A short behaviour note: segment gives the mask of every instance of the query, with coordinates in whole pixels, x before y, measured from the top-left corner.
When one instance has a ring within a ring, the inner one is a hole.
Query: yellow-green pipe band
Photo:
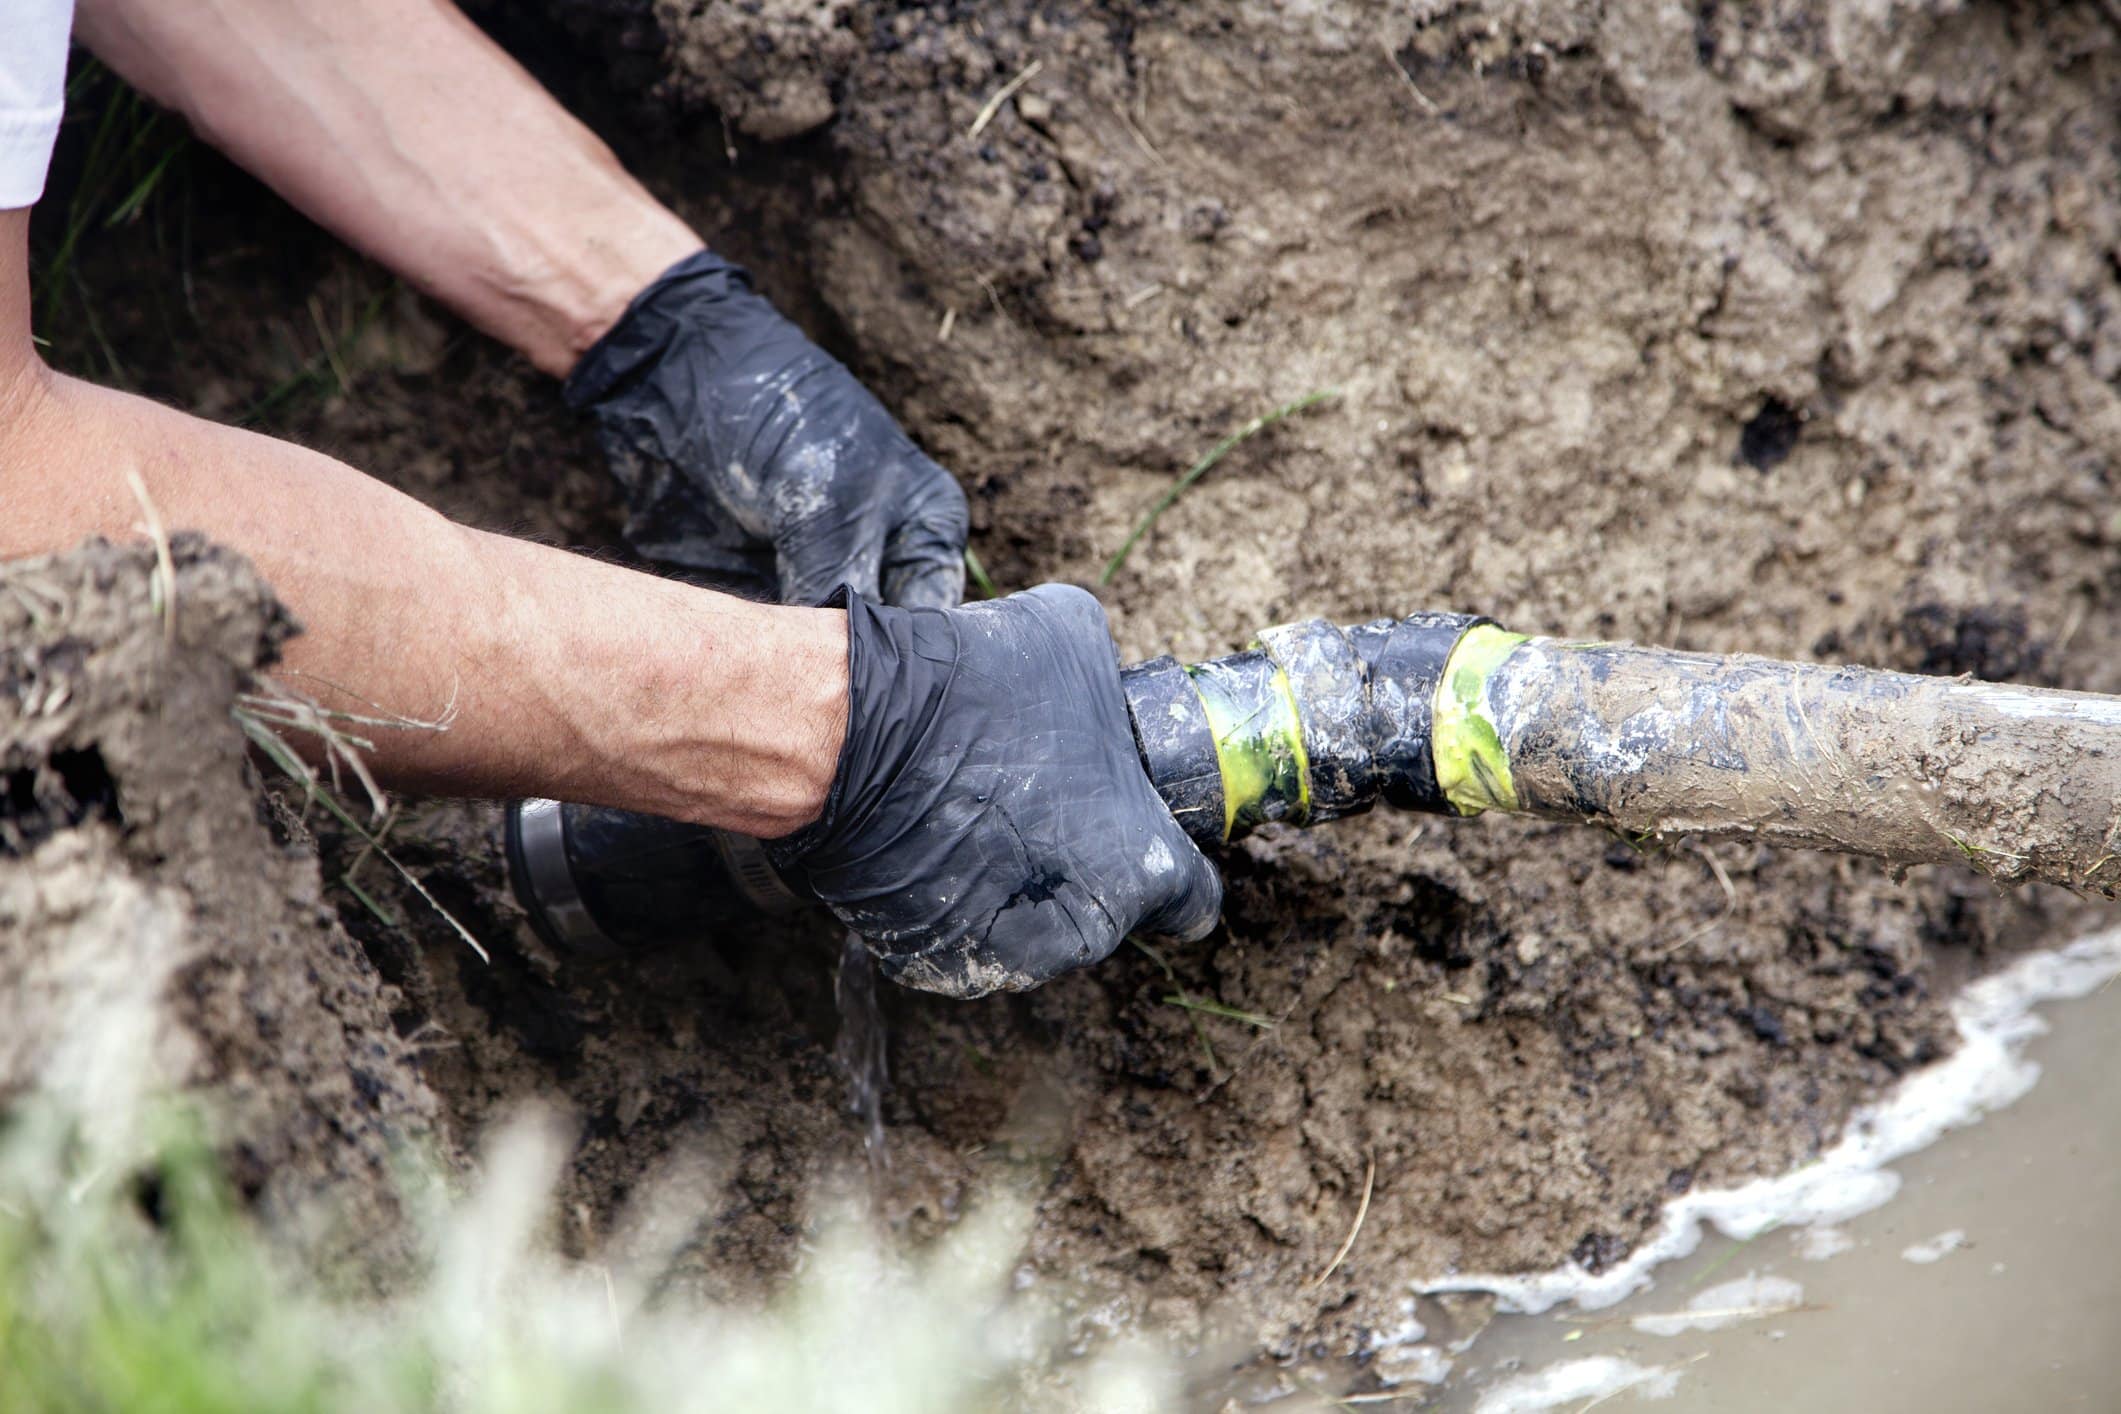
[[[1254,653],[1187,668],[1207,718],[1223,786],[1225,841],[1269,819],[1302,823],[1309,811],[1309,767],[1295,694],[1285,672],[1262,653]]]
[[[1515,811],[1519,804],[1505,747],[1486,706],[1486,687],[1491,673],[1528,637],[1490,624],[1477,624],[1466,630],[1452,649],[1437,685],[1433,714],[1432,740],[1435,774],[1443,796],[1460,815],[1469,816],[1491,809]]]

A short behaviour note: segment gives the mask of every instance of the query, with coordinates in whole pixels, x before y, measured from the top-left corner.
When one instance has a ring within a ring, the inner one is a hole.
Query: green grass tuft
[[[138,221],[169,187],[193,143],[184,126],[115,78],[93,59],[80,64],[68,84],[67,106],[70,113],[93,113],[94,127],[67,208],[58,242],[36,272],[38,322],[47,326],[57,319],[69,292],[81,296],[84,323],[95,323],[94,307],[80,285],[76,263],[83,242],[94,231]],[[99,330],[91,330],[120,381],[124,381]],[[98,89],[103,92],[99,103],[89,106]]]
[[[342,395],[351,389],[344,359],[378,316],[387,297],[392,293],[393,286],[375,291],[345,328],[335,333],[324,324],[314,305],[310,309],[319,334],[319,350],[234,416],[234,425],[250,428],[297,395],[334,388]]]
[[[1087,1357],[1069,1353],[1041,1298],[1012,1281],[1029,1223],[1029,1203],[992,1194],[918,1258],[894,1252],[850,1204],[826,1203],[783,1290],[761,1305],[721,1304],[687,1293],[672,1250],[596,1263],[564,1260],[549,1246],[553,1185],[569,1145],[553,1122],[524,1120],[505,1128],[488,1148],[476,1188],[453,1198],[438,1173],[417,1174],[423,1242],[413,1272],[386,1295],[302,1266],[246,1213],[229,1188],[196,1119],[162,1122],[151,1140],[115,1149],[95,1138],[106,1126],[62,1119],[60,1108],[17,1104],[0,1144],[0,1408],[12,1414],[253,1414],[686,1414],[755,1409],[931,1414],[994,1410],[1147,1410],[1171,1407],[1177,1394],[1164,1363],[1133,1346]],[[660,1195],[699,1210],[702,1194]]]

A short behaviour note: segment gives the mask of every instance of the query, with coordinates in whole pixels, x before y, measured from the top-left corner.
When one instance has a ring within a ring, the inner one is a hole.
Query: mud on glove
[[[604,452],[629,501],[628,540],[642,554],[755,598],[813,605],[843,581],[870,598],[903,605],[950,606],[962,597],[967,516],[964,494],[950,476],[916,447],[874,397],[837,361],[817,347],[756,292],[746,271],[704,250],[674,265],[645,290],[573,370],[563,390],[569,405],[593,413]]]
[[[1100,605],[1082,589],[1049,585],[1003,599],[949,610],[898,610],[840,593],[848,614],[850,687],[848,725],[833,785],[819,821],[768,847],[782,874],[815,895],[869,942],[887,976],[906,985],[960,997],[1027,988],[1105,957],[1132,931],[1191,940],[1213,928],[1221,903],[1220,878],[1161,803],[1141,766],[1120,685],[1118,659]]]

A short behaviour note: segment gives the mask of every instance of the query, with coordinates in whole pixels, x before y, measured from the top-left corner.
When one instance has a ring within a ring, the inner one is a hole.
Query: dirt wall
[[[356,1258],[352,1271],[383,1272],[403,1251],[401,1162],[441,1147],[435,1099],[417,1071],[416,1052],[390,1026],[393,995],[323,901],[314,850],[276,828],[231,711],[262,686],[257,675],[296,626],[245,562],[180,537],[165,578],[149,546],[94,542],[73,553],[0,565],[0,1098],[11,1104],[44,1090],[97,1126],[161,1121],[160,1107],[194,1097],[237,1191],[320,1261]],[[119,1127],[99,1138],[126,1150]]]

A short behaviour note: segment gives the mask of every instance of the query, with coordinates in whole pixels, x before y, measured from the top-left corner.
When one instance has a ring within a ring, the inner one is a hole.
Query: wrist
[[[575,223],[577,229],[515,228],[490,233],[478,250],[424,282],[425,288],[486,332],[518,351],[542,372],[564,381],[590,349],[617,324],[633,300],[667,269],[703,247],[703,241],[682,220],[641,193],[620,222]]]
[[[584,355],[616,325],[635,299],[673,265],[704,248],[702,241],[683,222],[657,210],[667,218],[631,233],[621,245],[601,244],[586,254],[583,266],[563,276],[554,272],[553,285],[544,298],[553,315],[555,346],[547,353],[528,351],[543,370],[566,379]]]
[[[703,365],[702,357],[729,334],[732,319],[746,342],[757,343],[759,313],[777,321],[781,317],[754,291],[746,273],[696,241],[690,251],[635,285],[631,269],[622,287],[611,290],[600,304],[584,305],[578,323],[585,345],[564,379],[563,397],[575,409],[595,408],[622,389],[668,377],[685,384],[714,377],[714,370]]]
[[[679,219],[658,207],[653,218],[627,233],[623,240],[597,242],[574,269],[543,272],[546,287],[536,297],[550,312],[548,347],[523,349],[541,369],[565,380],[585,356],[618,322],[635,299],[672,266],[704,248],[701,239]]]
[[[605,739],[613,779],[632,779],[635,797],[609,803],[766,839],[782,838],[815,821],[825,808],[838,765],[848,712],[847,628],[843,612],[764,605],[653,580],[687,597],[689,626],[678,629],[690,649],[639,667],[643,703]]]
[[[755,767],[740,807],[748,820],[738,828],[761,838],[782,838],[816,821],[825,808],[838,768],[849,712],[848,637],[846,614],[838,609],[774,608],[763,611],[776,622],[761,638],[769,676],[749,702],[754,726],[751,753]]]
[[[452,526],[465,551],[450,577],[464,598],[481,604],[466,620],[479,629],[479,641],[459,645],[466,695],[501,699],[522,748],[510,768],[512,792],[608,806],[765,837],[785,836],[818,818],[834,781],[847,713],[847,631],[844,612],[765,605],[467,528]]]

